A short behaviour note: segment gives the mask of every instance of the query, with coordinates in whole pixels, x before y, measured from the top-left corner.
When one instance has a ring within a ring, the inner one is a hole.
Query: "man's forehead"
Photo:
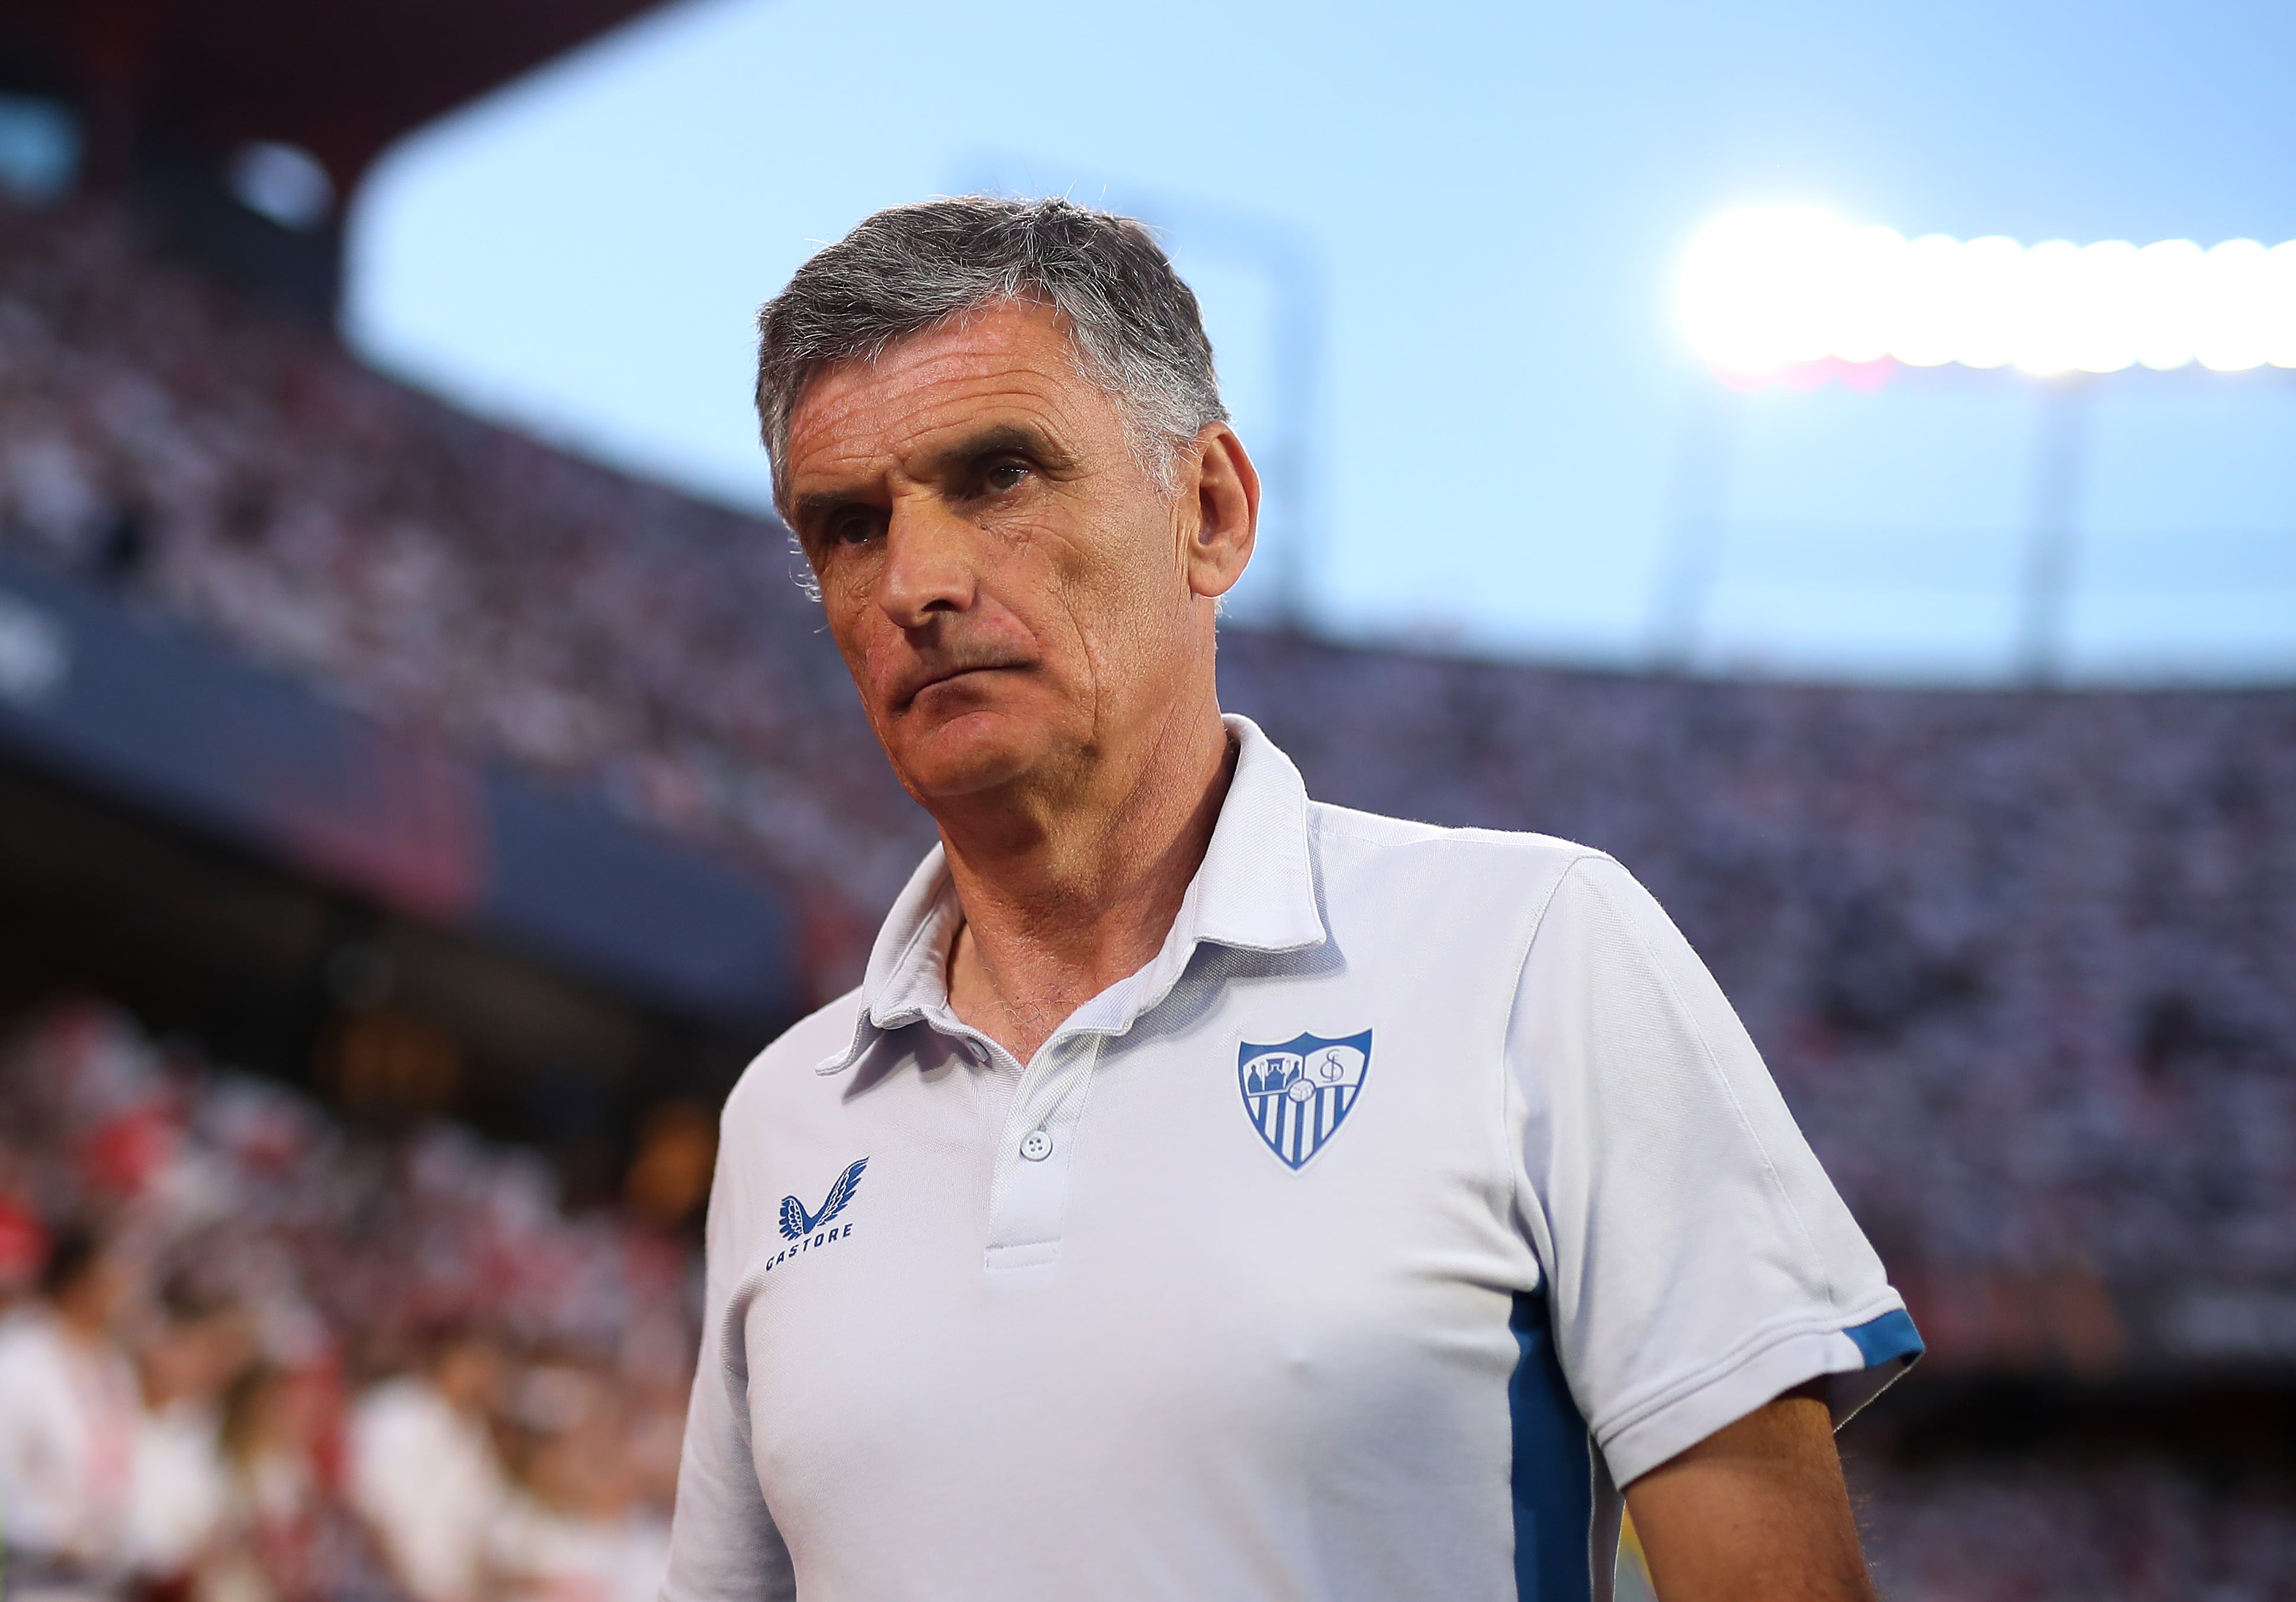
[[[1049,308],[1005,302],[898,341],[873,360],[848,360],[825,368],[808,381],[790,415],[790,465],[793,475],[808,466],[842,467],[865,457],[903,454],[941,431],[1007,415],[1025,415],[1065,432],[1077,426],[1084,397],[1105,400],[1080,373],[1064,328]]]

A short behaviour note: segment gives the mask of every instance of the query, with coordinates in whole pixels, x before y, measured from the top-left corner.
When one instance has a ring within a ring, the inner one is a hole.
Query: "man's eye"
[[[1015,462],[1004,462],[990,467],[985,476],[987,488],[998,492],[1007,491],[1016,488],[1026,479],[1029,471],[1025,464]]]
[[[876,520],[865,512],[854,511],[840,514],[831,521],[827,531],[830,540],[837,545],[854,545],[865,542],[875,531]]]

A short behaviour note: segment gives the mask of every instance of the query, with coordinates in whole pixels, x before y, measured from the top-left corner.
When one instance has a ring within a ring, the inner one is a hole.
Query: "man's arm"
[[[1660,1602],[1873,1602],[1874,1593],[1865,1563],[1818,1381],[1777,1398],[1633,1481],[1625,1495]]]
[[[742,1220],[756,1206],[742,1159],[758,1146],[754,1130],[740,1123],[744,1091],[738,1086],[725,1113],[706,1225],[704,1317],[676,1488],[669,1558],[660,1602],[795,1602],[796,1587],[791,1554],[765,1503],[751,1450],[748,1416],[748,1360],[742,1319],[734,1304],[748,1266]]]
[[[1718,985],[1649,894],[1608,858],[1577,859],[1553,891],[1527,955],[1505,1048],[1521,1138],[1525,1232],[1545,1270],[1549,1323],[1563,1376],[1628,1503],[1664,1602],[1872,1602],[1828,1429],[1865,1403],[1919,1351],[1919,1340],[1871,1246],[1827,1179]]]

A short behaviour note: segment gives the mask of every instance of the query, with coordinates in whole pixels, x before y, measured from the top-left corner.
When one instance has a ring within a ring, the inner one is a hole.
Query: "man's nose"
[[[886,565],[877,589],[877,602],[890,620],[906,630],[926,627],[937,614],[964,612],[972,607],[978,592],[972,547],[974,530],[930,497],[902,497],[894,503],[887,528]]]

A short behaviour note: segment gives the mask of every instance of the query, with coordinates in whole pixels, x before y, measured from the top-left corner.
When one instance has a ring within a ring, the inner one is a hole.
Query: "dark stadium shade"
[[[218,152],[257,139],[291,142],[316,154],[343,192],[383,147],[404,132],[646,9],[648,0],[496,0],[477,6],[415,0],[384,6],[283,0],[197,0],[166,5],[146,0],[8,0],[0,6],[0,73],[24,86],[69,92],[86,108],[98,165],[121,160],[138,138],[160,125]]]
[[[736,1030],[769,1028],[795,1009],[799,986],[788,918],[763,888],[616,818],[594,801],[477,766],[438,745],[397,733],[178,630],[140,620],[105,595],[13,562],[0,561],[0,749],[418,918],[490,935],[670,1010]]]

